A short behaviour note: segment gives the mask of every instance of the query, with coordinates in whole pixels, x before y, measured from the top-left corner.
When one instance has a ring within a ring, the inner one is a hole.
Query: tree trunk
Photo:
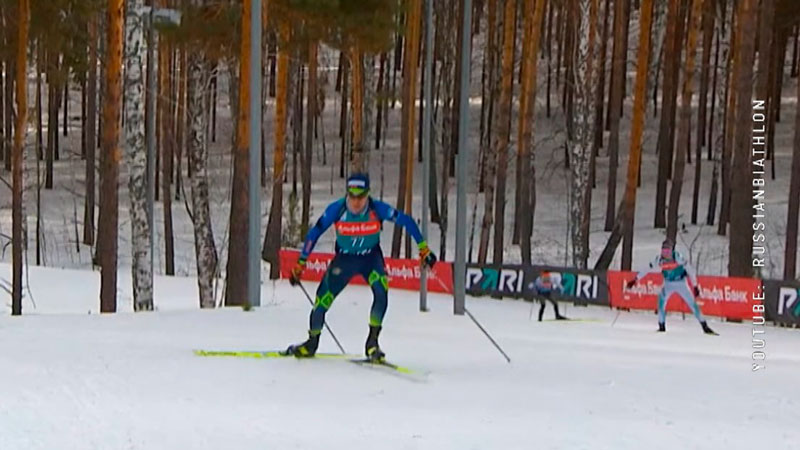
[[[531,264],[531,240],[533,221],[535,211],[533,206],[535,199],[530,196],[531,186],[535,186],[535,167],[532,163],[534,152],[534,122],[535,102],[537,89],[538,69],[537,63],[540,44],[540,35],[537,31],[541,28],[547,1],[543,0],[525,0],[524,9],[523,64],[522,88],[520,98],[520,119],[518,128],[519,136],[518,143],[519,149],[518,168],[519,197],[516,207],[517,211],[516,220],[520,222],[519,229],[522,260],[525,264]]]
[[[351,99],[351,116],[352,128],[350,132],[352,137],[351,146],[352,157],[350,161],[351,165],[350,169],[351,173],[363,172],[366,168],[365,159],[365,153],[366,149],[363,143],[363,114],[364,102],[363,98],[364,90],[364,67],[362,54],[357,44],[354,44],[351,48],[349,53],[352,78]]]
[[[708,144],[707,157],[710,162],[716,153],[715,140],[713,139],[714,125],[714,121],[717,114],[716,104],[718,96],[718,82],[720,46],[721,34],[723,30],[725,11],[725,0],[723,0],[721,5],[722,11],[721,16],[724,20],[715,21],[714,29],[717,37],[715,45],[713,70],[711,92],[711,103],[708,121],[707,132],[708,136],[707,139]]]
[[[415,126],[415,112],[417,68],[421,20],[421,0],[410,0],[408,8],[407,24],[403,65],[403,78],[401,134],[400,172],[399,179],[397,209],[407,213],[411,212],[411,199],[413,176],[413,167]],[[394,227],[391,256],[395,258],[399,257],[402,234],[402,227]]]
[[[699,195],[701,177],[702,155],[702,148],[706,145],[711,146],[711,142],[706,143],[706,125],[711,47],[714,32],[715,14],[715,1],[710,0],[706,0],[703,7],[701,27],[703,35],[702,65],[701,69],[699,99],[697,130],[694,183],[691,222],[694,226],[698,223]]]
[[[735,4],[731,7],[731,47],[729,51],[728,68],[726,75],[726,102],[724,133],[724,140],[722,150],[721,189],[721,202],[720,219],[718,225],[718,234],[724,236],[727,232],[727,228],[730,218],[731,180],[731,149],[733,145],[733,126],[736,97],[734,89],[739,66],[737,61],[740,57],[739,41],[741,33],[735,25],[740,20],[737,16]]]
[[[674,125],[674,99],[677,93],[677,79],[675,69],[679,64],[681,53],[681,35],[679,22],[683,19],[682,11],[684,0],[669,2],[666,34],[664,43],[665,51],[664,75],[662,89],[662,107],[657,145],[658,163],[657,186],[654,216],[654,228],[662,228],[666,227],[666,204],[667,180],[670,176],[669,167],[672,163],[672,151],[673,143],[670,127]]]
[[[53,189],[53,168],[55,156],[55,150],[58,124],[57,120],[58,110],[58,104],[56,90],[55,71],[58,69],[53,67],[53,60],[59,59],[50,52],[47,56],[48,62],[48,72],[47,76],[48,88],[48,116],[46,160],[45,189],[49,190]]]
[[[800,83],[798,83],[797,100],[797,110],[795,118],[795,132],[793,144],[793,152],[789,193],[788,198],[788,208],[786,226],[786,241],[784,257],[784,267],[783,280],[795,280],[797,271],[796,268],[798,232],[798,216],[800,209]]]
[[[498,107],[498,120],[497,125],[499,129],[494,142],[497,170],[495,220],[493,262],[498,265],[503,264],[505,222],[506,184],[509,146],[511,127],[511,115],[513,87],[513,77],[516,19],[516,0],[505,0],[504,11],[503,44],[501,90]]]
[[[775,37],[771,51],[775,57],[771,57],[772,65],[768,78],[768,83],[766,99],[768,100],[767,128],[768,130],[766,138],[767,144],[767,159],[771,160],[771,179],[775,180],[775,165],[774,148],[775,124],[780,120],[779,116],[782,94],[782,84],[784,69],[786,47],[788,43],[788,35],[786,31],[778,30]]]
[[[457,129],[454,112],[455,104],[453,82],[457,65],[455,59],[456,52],[455,48],[457,40],[454,33],[460,28],[454,25],[454,17],[458,17],[459,13],[462,9],[459,2],[449,2],[447,10],[443,13],[445,25],[437,28],[437,33],[442,32],[442,38],[437,40],[441,42],[443,51],[442,60],[441,76],[444,94],[443,101],[441,127],[441,143],[442,157],[440,195],[441,204],[440,219],[440,250],[439,257],[444,261],[446,257],[448,226],[448,200],[450,185],[449,171],[450,167],[450,160],[453,154],[452,135]]]
[[[449,148],[448,162],[449,160],[448,174],[450,178],[455,178],[455,168],[456,156],[458,152],[458,125],[459,121],[460,101],[459,88],[461,80],[462,62],[462,46],[457,44],[458,40],[454,40],[455,52],[455,67],[451,94],[453,99],[452,112],[452,124],[454,124],[450,133],[451,139],[449,143]],[[458,23],[456,26],[458,36],[463,36],[463,17],[464,11],[463,0],[457,2],[456,7],[458,11]],[[471,41],[472,37],[470,34],[470,49],[472,49]],[[490,2],[495,0],[488,0]]]
[[[272,99],[276,97],[276,74],[277,52],[277,34],[273,31],[269,33],[268,44],[270,84],[269,85],[269,95]]]
[[[773,115],[768,113],[773,109],[769,106],[773,103],[769,91],[770,82],[770,69],[774,67],[772,63],[771,53],[774,47],[773,44],[774,0],[763,0],[759,8],[759,32],[757,52],[758,56],[755,86],[755,99],[766,101],[766,107],[768,124]],[[775,55],[777,60],[786,56],[784,55]],[[770,151],[769,158],[774,157]],[[783,64],[779,64],[782,70]]]
[[[545,46],[547,50],[547,77],[546,100],[546,117],[549,118],[551,114],[551,83],[552,61],[552,23],[555,5],[551,3],[547,9],[548,11],[547,34],[547,41]]]
[[[571,198],[570,219],[573,265],[579,268],[586,268],[589,250],[589,226],[591,206],[590,164],[594,119],[594,109],[592,103],[596,98],[596,92],[594,58],[597,28],[597,12],[599,0],[578,0],[576,13],[579,14],[574,32],[573,41],[577,46],[572,54],[573,78],[573,98],[574,112],[571,117],[573,134],[567,141],[570,150],[571,184]]]
[[[615,5],[614,24],[613,66],[611,73],[611,88],[609,96],[609,110],[607,115],[610,127],[609,143],[608,147],[609,157],[609,173],[607,181],[607,198],[605,224],[604,231],[610,231],[614,228],[617,182],[617,170],[619,163],[619,137],[623,90],[623,79],[625,75],[626,62],[627,58],[626,50],[622,45],[624,28],[624,22],[628,20],[625,14],[624,0],[614,0]]]
[[[127,161],[129,168],[129,180],[128,187],[131,206],[130,214],[131,218],[132,270],[134,311],[153,310],[153,276],[150,264],[150,241],[152,237],[148,221],[147,200],[147,161],[145,143],[145,129],[143,58],[144,48],[143,17],[140,11],[144,4],[143,0],[132,0],[127,7],[125,71],[125,142]]]
[[[303,160],[303,185],[301,231],[301,235],[304,239],[309,229],[311,186],[311,170],[313,153],[314,135],[314,125],[317,112],[317,77],[318,55],[318,41],[311,41],[309,45],[309,60],[307,98],[306,142],[305,157]]]
[[[121,104],[121,77],[123,26],[123,0],[108,0],[108,40],[107,40],[105,93],[103,104],[103,116],[101,166],[100,206],[97,253],[101,269],[101,301],[100,308],[102,313],[116,313],[117,287],[118,195],[119,165],[120,157],[119,140],[120,130],[119,123]]]
[[[604,119],[603,114],[604,110],[605,90],[606,63],[608,32],[608,21],[610,14],[610,0],[605,0],[604,5],[603,25],[600,43],[600,49],[598,67],[599,72],[597,76],[598,82],[596,91],[597,95],[595,102],[595,118],[593,152],[596,157],[599,153],[599,148],[603,148],[603,129]],[[595,177],[593,169],[592,175],[593,185]]]
[[[303,129],[303,107],[304,85],[303,81],[304,75],[304,64],[299,60],[299,56],[295,53],[297,60],[292,65],[292,76],[290,81],[294,87],[291,93],[292,97],[291,119],[292,141],[292,187],[291,194],[296,200],[297,196],[297,190],[298,168],[297,159],[303,149],[302,133]],[[261,155],[265,157],[264,152]]]
[[[174,177],[175,181],[175,200],[180,200],[181,196],[181,189],[183,189],[183,171],[182,167],[184,150],[186,147],[186,99],[187,73],[187,46],[181,45],[180,51],[179,68],[178,91],[177,119],[176,130],[176,144],[177,154],[175,159],[176,165]]]
[[[24,146],[27,118],[27,85],[26,81],[27,67],[27,53],[29,26],[29,5],[28,0],[18,0],[18,17],[16,47],[16,101],[17,113],[15,125],[12,170],[12,261],[12,315],[22,315],[22,274],[23,248],[26,244],[26,238],[23,232],[24,228],[23,222],[24,218],[23,212],[24,204],[23,196]]]
[[[289,71],[289,49],[283,44],[278,50],[277,82],[275,120],[275,135],[273,157],[273,190],[271,207],[267,230],[262,251],[262,258],[271,263],[270,279],[277,279],[279,275],[279,251],[281,243],[282,225],[283,184],[286,137],[286,128],[288,97]],[[288,42],[290,35],[289,24],[283,23],[280,27],[281,42]]]
[[[85,159],[86,155],[86,121],[87,83],[85,73],[81,80],[81,145],[81,159]],[[42,131],[41,108],[41,72],[37,66],[37,131],[38,135],[37,146],[37,155],[42,153]]]
[[[69,77],[68,68],[65,68],[64,82],[63,91],[63,113],[62,118],[63,136],[66,137],[68,136],[68,119],[69,91]]]
[[[622,260],[622,270],[630,270],[631,264],[632,242],[636,196],[636,188],[638,179],[644,121],[647,79],[650,53],[650,34],[649,30],[652,18],[652,0],[642,0],[639,35],[639,44],[637,55],[634,106],[631,135],[630,155],[627,174],[626,190],[617,214],[617,218],[610,237],[595,266],[595,270],[606,270],[610,265],[619,242],[624,238]]]
[[[790,75],[792,78],[797,77],[798,73],[798,41],[800,30],[800,26],[795,26],[794,29],[793,44],[792,61]]]
[[[212,79],[212,93],[211,108],[211,142],[216,142],[217,105],[218,85],[218,76],[215,72]],[[190,170],[187,176],[192,177],[192,171]]]
[[[96,129],[97,121],[96,117],[97,103],[97,18],[91,17],[88,24],[89,34],[88,80],[87,91],[86,146],[85,175],[85,191],[83,243],[90,246],[94,244],[95,188],[95,169]]]
[[[483,186],[484,200],[484,209],[479,240],[478,259],[478,264],[486,264],[492,227],[494,221],[496,169],[496,159],[495,154],[498,150],[498,146],[491,145],[497,137],[493,127],[503,123],[500,113],[502,108],[494,108],[493,104],[500,95],[500,84],[495,81],[494,72],[500,72],[497,63],[501,61],[500,49],[502,43],[494,39],[492,44],[487,45],[487,50],[490,54],[488,66],[490,72],[488,86],[491,91],[487,121],[487,146],[481,146],[482,156],[479,156],[480,166],[479,171],[482,175],[483,183],[479,182],[479,192]],[[491,9],[487,16],[491,23],[497,24],[488,29],[492,30],[497,29],[502,30],[502,23],[497,23],[492,16],[496,15]],[[490,0],[489,6],[497,5],[500,0]],[[494,35],[494,31],[489,31],[490,36]],[[501,21],[502,17],[496,20]]]
[[[739,68],[735,82],[737,99],[735,117],[736,128],[734,136],[731,175],[736,182],[731,184],[731,204],[739,206],[730,210],[729,276],[742,277],[751,277],[753,273],[752,259],[753,243],[752,237],[753,225],[753,210],[742,206],[753,203],[752,182],[752,122],[752,108],[754,47],[756,0],[742,0],[739,5],[740,55],[738,59]]]
[[[343,52],[340,53],[340,64],[339,71],[342,77],[341,85],[339,89],[341,96],[340,112],[339,131],[339,136],[341,144],[339,167],[339,177],[344,179],[345,173],[345,155],[350,153],[347,145],[349,129],[347,125],[349,106],[349,98],[350,82],[349,71],[350,65],[349,60],[345,57]]]
[[[675,243],[678,227],[678,215],[685,165],[685,152],[681,149],[689,147],[689,140],[692,110],[693,82],[696,50],[697,44],[697,36],[701,21],[701,13],[704,0],[692,0],[692,6],[688,31],[688,39],[686,47],[686,57],[684,69],[679,128],[678,133],[678,150],[675,156],[675,163],[669,201],[667,228],[667,237]],[[699,169],[701,158],[697,158],[696,164]]]
[[[5,134],[3,142],[4,148],[3,156],[5,170],[11,170],[11,158],[13,142],[12,143],[13,130],[15,125],[14,116],[14,91],[15,87],[14,76],[16,69],[11,57],[10,56],[6,64],[5,96]]]
[[[44,137],[43,130],[42,77],[44,70],[44,58],[43,43],[37,41],[37,56],[36,71],[37,75],[36,92],[36,113],[37,117],[36,130],[36,149],[37,167],[40,160],[42,160],[44,156]],[[37,169],[37,179],[40,177]],[[85,142],[83,142],[84,148],[85,150]]]
[[[4,67],[8,67],[6,60],[1,54],[0,56],[0,160],[3,160],[6,150],[6,141],[7,137],[5,130],[6,118],[5,120],[6,98],[5,86],[6,86],[5,78],[10,76]],[[6,35],[8,27],[4,26],[2,30],[0,30],[0,45],[5,46],[6,45]],[[0,23],[5,24],[5,8],[0,4]],[[39,58],[37,58],[37,65],[40,64]]]
[[[174,275],[174,239],[172,215],[172,197],[170,192],[172,181],[171,177],[173,164],[173,132],[171,120],[171,111],[172,99],[170,86],[171,82],[171,63],[172,45],[167,43],[166,39],[161,37],[158,44],[159,60],[158,71],[159,75],[158,90],[159,94],[158,99],[159,118],[157,127],[160,131],[161,165],[161,199],[163,207],[165,256],[165,275]],[[165,0],[161,0],[161,7],[166,5]]]
[[[248,258],[248,245],[249,173],[249,84],[260,80],[250,80],[250,20],[252,4],[251,0],[244,0],[243,9],[239,61],[239,72],[236,146],[233,155],[233,174],[229,233],[229,245],[226,272],[225,306],[243,306],[249,303],[247,276]]]
[[[218,270],[218,257],[213,234],[210,212],[209,195],[209,183],[207,171],[208,145],[206,131],[207,127],[204,100],[206,96],[203,90],[208,79],[208,64],[203,53],[194,50],[188,56],[187,108],[188,122],[188,151],[193,174],[191,182],[192,220],[193,224],[200,308],[213,308],[215,304],[213,282]]]

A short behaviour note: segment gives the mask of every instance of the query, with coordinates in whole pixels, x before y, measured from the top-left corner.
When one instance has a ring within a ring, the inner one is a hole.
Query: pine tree
[[[120,127],[122,47],[123,31],[123,0],[108,0],[108,36],[106,49],[105,92],[103,103],[103,124],[102,133],[100,209],[98,233],[98,246],[97,253],[101,269],[101,312],[108,313],[116,312],[117,302],[117,255],[118,221],[118,189],[120,153],[119,144]]]
[[[27,117],[27,84],[26,80],[27,66],[27,51],[29,28],[29,12],[30,6],[28,0],[19,0],[17,11],[16,62],[16,117],[12,155],[12,273],[12,315],[20,315],[22,311],[22,252],[27,240],[24,233],[23,218],[24,203],[23,192],[24,151]]]
[[[740,58],[736,58],[739,67],[735,81],[736,100],[735,121],[731,175],[735,182],[731,183],[731,205],[737,205],[730,210],[729,264],[728,268],[729,276],[748,277],[753,276],[752,255],[753,245],[752,236],[753,216],[752,209],[744,206],[752,204],[752,135],[751,116],[752,112],[753,72],[756,20],[755,0],[742,0],[739,4],[739,14]]]
[[[634,107],[632,123],[630,151],[625,192],[622,202],[619,207],[616,220],[610,237],[595,266],[596,270],[604,270],[609,267],[620,240],[624,238],[622,258],[622,270],[630,270],[632,255],[632,243],[636,194],[641,154],[642,136],[644,124],[647,79],[650,53],[650,26],[652,19],[652,0],[642,0],[640,8],[642,12],[639,33],[639,45],[637,53],[637,68],[634,92]]]
[[[250,80],[250,21],[252,4],[251,0],[244,0],[242,8],[241,35],[239,43],[239,76],[235,149],[233,153],[233,178],[232,183],[228,255],[226,273],[225,306],[239,306],[249,303],[247,276],[248,252],[249,167],[249,87],[251,82],[259,82],[259,80]]]
[[[685,149],[689,149],[689,141],[692,97],[693,93],[693,83],[695,59],[697,44],[697,35],[699,30],[703,0],[692,0],[692,4],[684,70],[678,138],[678,150],[675,156],[675,166],[669,200],[667,227],[667,236],[675,243],[678,226],[678,213],[685,166]],[[700,164],[700,157],[695,163]]]

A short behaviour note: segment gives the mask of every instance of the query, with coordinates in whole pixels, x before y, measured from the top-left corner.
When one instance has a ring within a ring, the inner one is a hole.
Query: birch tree
[[[575,37],[577,45],[573,54],[573,72],[572,85],[574,114],[568,119],[572,121],[573,134],[568,138],[567,144],[570,152],[571,186],[570,224],[571,232],[573,264],[580,268],[585,268],[588,255],[588,239],[591,199],[591,188],[589,174],[595,110],[591,102],[596,98],[594,76],[594,47],[596,43],[598,0],[577,0],[579,25],[574,29],[577,33]]]
[[[211,223],[207,166],[208,153],[207,130],[208,115],[205,103],[206,96],[205,92],[209,82],[208,64],[202,51],[194,51],[189,54],[188,61],[189,76],[187,81],[188,151],[192,173],[191,184],[192,220],[193,224],[200,308],[213,308],[215,304],[213,281],[218,271],[218,257]],[[195,3],[203,4],[202,0]]]
[[[126,159],[129,166],[129,180],[128,185],[131,208],[131,218],[132,274],[134,307],[136,311],[153,309],[153,275],[150,264],[150,243],[152,236],[148,220],[149,216],[146,205],[147,189],[146,169],[147,163],[145,147],[145,128],[143,62],[144,45],[143,38],[143,0],[128,0],[125,32],[126,36],[125,51],[125,78],[124,82],[125,96],[125,149]]]

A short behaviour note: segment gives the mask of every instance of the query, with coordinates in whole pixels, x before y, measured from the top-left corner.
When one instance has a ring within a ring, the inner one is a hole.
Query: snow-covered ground
[[[262,306],[249,312],[236,308],[199,311],[194,278],[157,278],[155,313],[131,313],[129,280],[120,279],[120,314],[97,315],[99,283],[98,273],[34,268],[30,274],[32,298],[25,296],[23,317],[0,316],[0,449],[315,449],[637,449],[796,449],[800,436],[797,426],[800,334],[793,330],[766,328],[766,370],[752,372],[751,325],[712,322],[720,337],[705,336],[692,317],[668,316],[666,334],[655,333],[655,317],[649,313],[620,313],[597,307],[565,309],[567,316],[597,320],[564,322],[529,320],[530,303],[469,298],[467,306],[511,357],[509,365],[467,317],[452,315],[452,298],[431,294],[428,313],[419,313],[416,293],[393,290],[381,342],[391,361],[430,372],[422,382],[334,360],[215,358],[194,356],[192,349],[239,350],[278,349],[305,337],[309,306],[300,291],[283,282],[263,284]],[[366,287],[350,286],[340,295],[327,317],[330,325],[348,352],[361,353],[366,335],[370,294]],[[325,332],[319,351],[337,352],[335,344]],[[2,264],[0,276],[9,277],[10,267]],[[0,301],[9,303],[9,295],[2,293]]]

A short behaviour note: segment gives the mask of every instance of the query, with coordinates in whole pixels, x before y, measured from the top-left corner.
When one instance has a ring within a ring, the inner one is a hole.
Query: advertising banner
[[[800,326],[800,283],[791,281],[769,280],[763,280],[766,296],[765,300],[766,318],[778,324],[788,326]]]
[[[531,267],[526,267],[519,265],[505,265],[501,267],[493,266],[483,266],[476,264],[468,264],[465,281],[466,285],[466,293],[469,295],[478,296],[491,295],[497,297],[510,298],[522,298],[525,291],[526,282],[532,282],[534,278],[530,278]]]
[[[536,296],[534,284],[537,277],[544,271],[550,272],[550,277],[554,284],[561,287],[551,297],[556,300],[568,301],[583,304],[609,305],[607,291],[604,280],[605,272],[595,272],[588,270],[581,270],[548,266],[525,266],[521,265],[485,266],[474,264],[467,264],[466,291],[469,295],[479,296],[488,295],[505,298],[523,298],[532,301]]]
[[[759,291],[762,281],[758,279],[703,276],[697,276],[700,287],[700,297],[696,300],[704,315],[716,316],[740,320],[752,319],[753,295]],[[656,310],[658,296],[663,284],[663,277],[658,273],[649,274],[641,279],[630,290],[626,286],[626,282],[635,276],[635,272],[609,271],[607,276],[611,303],[613,307],[636,309]],[[667,311],[691,313],[689,309],[683,301],[674,296],[668,300]]]
[[[385,258],[385,266],[389,280],[389,288],[420,290],[420,278],[422,269],[418,260],[397,259]],[[433,268],[428,273],[427,287],[430,292],[453,294],[453,275],[451,262],[437,262]],[[312,253],[307,260],[305,269],[302,276],[302,280],[320,281],[334,255],[326,253]],[[280,278],[288,278],[291,271],[300,255],[300,251],[281,249],[280,254]],[[366,281],[359,276],[352,278],[352,283],[366,285]]]
[[[541,273],[547,271],[555,284],[560,285],[561,289],[554,294],[552,298],[567,301],[571,301],[578,304],[591,304],[609,306],[605,276],[605,272],[548,266],[533,266],[529,272],[530,279],[526,283],[525,298],[533,298],[535,294],[533,282]]]

